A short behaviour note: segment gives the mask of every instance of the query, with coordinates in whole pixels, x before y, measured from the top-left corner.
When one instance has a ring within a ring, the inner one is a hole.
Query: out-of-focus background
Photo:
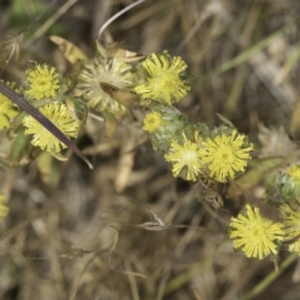
[[[112,137],[106,138],[103,132],[103,124],[99,121],[79,141],[81,149],[97,144],[89,157],[94,166],[93,172],[81,161],[74,156],[67,162],[53,162],[54,180],[49,173],[39,173],[36,161],[22,169],[0,168],[0,186],[9,200],[10,214],[0,223],[0,299],[9,300],[122,299],[213,300],[254,299],[299,300],[300,265],[295,262],[267,284],[264,279],[275,270],[271,259],[259,261],[234,252],[231,241],[227,239],[226,230],[231,216],[236,215],[242,205],[240,197],[226,197],[226,186],[222,187],[223,207],[216,207],[199,183],[190,183],[173,177],[162,153],[154,152],[149,142],[129,125],[123,124]],[[172,55],[183,57],[195,78],[191,92],[175,106],[192,120],[205,122],[212,126],[220,122],[216,113],[223,115],[259,146],[258,128],[263,125],[275,129],[282,126],[290,135],[291,117],[298,99],[300,78],[300,1],[293,0],[146,0],[117,19],[105,30],[103,38],[117,42],[120,47],[145,55],[166,50]],[[70,66],[57,46],[47,39],[48,35],[58,35],[70,41],[91,57],[95,50],[95,40],[102,25],[112,16],[135,1],[129,0],[84,0],[54,1],[32,0],[1,0],[0,5],[0,42],[4,42],[8,34],[20,31],[30,25],[24,36],[19,59],[10,61],[1,75],[1,79],[20,82],[26,68],[35,62],[53,65],[62,72],[70,72]],[[145,230],[158,223],[162,226],[159,230]],[[282,262],[288,254],[283,251],[280,257]],[[125,164],[133,160],[132,169]],[[51,183],[54,189],[46,185],[47,180]],[[257,290],[262,281],[264,289]]]

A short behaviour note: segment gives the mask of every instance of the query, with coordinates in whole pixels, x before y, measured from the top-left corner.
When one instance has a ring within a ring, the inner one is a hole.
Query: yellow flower
[[[95,109],[96,111],[100,112],[104,110],[112,113],[117,112],[124,113],[126,109],[101,89],[100,82],[108,83],[121,89],[125,89],[134,85],[135,76],[130,72],[131,66],[117,58],[107,58],[97,57],[90,62],[85,64],[84,67],[79,76],[79,80],[78,89],[82,90],[84,98],[88,106]]]
[[[289,245],[288,249],[292,252],[297,252],[300,256],[300,213],[295,211],[288,205],[283,205],[282,207],[281,205],[281,210],[284,214],[283,218],[282,219],[283,223],[283,227],[285,239],[287,242],[293,239],[298,237],[298,239],[293,243]]]
[[[286,171],[287,174],[292,177],[296,180],[300,181],[300,167],[296,165],[293,165],[289,167]]]
[[[23,125],[28,128],[25,130],[25,134],[33,134],[33,138],[31,142],[33,145],[39,147],[43,150],[50,152],[60,152],[60,150],[67,147],[59,140],[49,131],[32,117],[28,115],[23,118]],[[72,137],[76,139],[79,127],[79,122],[73,119],[66,105],[62,104],[54,103],[42,107],[38,110],[44,115],[62,131],[67,137],[71,138]]]
[[[279,245],[283,239],[283,234],[282,225],[279,223],[275,223],[268,219],[261,216],[258,207],[251,207],[248,203],[245,207],[245,212],[238,215],[237,218],[232,217],[229,227],[229,236],[233,241],[233,246],[236,250],[241,251],[248,257],[254,257],[260,259],[264,258],[272,253],[276,255],[279,251]]]
[[[172,171],[174,176],[176,177],[180,175],[183,178],[187,180],[196,181],[198,176],[201,172],[201,164],[199,152],[199,149],[196,143],[194,143],[187,139],[183,133],[184,141],[183,145],[181,145],[175,141],[171,142],[169,153],[164,156],[167,161],[172,163]]]
[[[24,94],[33,98],[36,100],[40,100],[46,98],[54,98],[57,94],[58,90],[60,86],[59,74],[54,67],[50,67],[46,65],[37,65],[36,67],[28,72],[26,76],[27,85]]]
[[[201,160],[202,164],[207,164],[210,173],[209,176],[214,179],[220,182],[226,182],[226,178],[234,179],[237,175],[238,172],[243,172],[247,164],[247,160],[251,159],[250,152],[254,149],[252,144],[245,146],[245,136],[240,134],[235,130],[229,135],[224,134],[218,135],[214,138],[210,138],[203,143],[203,147],[200,151]]]
[[[0,219],[1,219],[7,216],[9,212],[9,207],[5,204],[4,195],[2,194],[0,194]]]
[[[156,131],[161,125],[163,120],[162,118],[162,114],[158,112],[151,112],[147,114],[144,119],[144,124],[143,129],[146,131],[151,132],[149,133]]]
[[[187,66],[181,57],[175,57],[171,58],[165,50],[162,54],[158,55],[154,53],[142,63],[143,66],[146,71],[147,84],[143,85],[140,85],[135,88],[135,92],[140,95],[143,99],[150,98],[156,100],[165,104],[170,105],[175,102],[177,102],[184,96],[185,96],[190,89],[190,87],[183,82],[180,78],[180,73],[184,71],[187,67]]]
[[[7,129],[10,127],[10,121],[14,118],[15,118],[18,113],[18,109],[16,105],[10,100],[7,97],[0,93],[0,131]],[[7,84],[12,88],[14,88],[14,84]]]

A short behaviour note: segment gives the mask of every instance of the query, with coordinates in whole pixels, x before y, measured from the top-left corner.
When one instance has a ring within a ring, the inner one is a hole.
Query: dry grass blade
[[[24,42],[24,47],[25,49],[29,47],[40,37],[48,30],[51,25],[56,21],[72,7],[78,0],[68,0],[59,10],[54,13],[52,17],[47,20],[42,26],[40,26],[38,30],[36,30],[34,34],[29,39]]]
[[[169,294],[183,285],[196,275],[203,268],[212,261],[215,256],[215,255],[219,255],[222,249],[226,245],[227,241],[224,241],[224,242],[220,244],[213,254],[212,254],[204,260],[199,262],[195,264],[189,269],[168,282],[165,289],[165,295]]]
[[[125,262],[125,266],[127,271],[128,278],[130,285],[132,293],[132,299],[134,300],[138,300],[140,299],[138,291],[137,283],[134,276],[132,276],[132,269],[129,261],[126,260]]]
[[[75,300],[77,291],[79,287],[81,279],[84,274],[84,273],[92,263],[97,257],[97,256],[102,254],[108,251],[109,250],[98,250],[100,251],[96,251],[92,257],[88,260],[84,267],[81,271],[82,272],[78,273],[73,284],[72,288],[70,292],[69,300]]]
[[[62,249],[56,250],[57,256],[58,256],[62,258],[72,259],[77,258],[82,258],[83,256],[83,255],[92,253],[95,251],[89,251],[78,248],[64,248],[66,249]]]
[[[108,26],[118,18],[126,12],[130,10],[136,6],[146,1],[147,0],[139,0],[129,5],[119,12],[109,19],[107,21],[99,30],[98,35],[98,40],[100,41],[103,33]]]

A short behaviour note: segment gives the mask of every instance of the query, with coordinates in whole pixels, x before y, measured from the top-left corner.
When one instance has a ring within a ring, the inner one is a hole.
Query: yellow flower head
[[[0,220],[8,215],[10,209],[9,208],[5,203],[4,196],[3,194],[0,194]]]
[[[248,203],[245,207],[245,212],[239,214],[236,218],[232,217],[229,227],[229,236],[233,241],[233,246],[236,250],[241,251],[248,257],[254,257],[260,259],[264,258],[272,253],[276,255],[280,251],[278,246],[283,239],[283,232],[281,223],[276,223],[266,218],[262,217],[257,207],[251,207]]]
[[[220,182],[226,182],[226,178],[234,179],[237,175],[238,172],[243,172],[247,165],[247,161],[252,158],[249,153],[254,149],[252,144],[244,146],[246,143],[245,136],[240,134],[234,129],[230,135],[222,134],[218,135],[214,138],[210,138],[203,143],[203,147],[200,151],[201,160],[202,164],[206,164],[210,172],[209,176],[214,179]]]
[[[157,130],[161,125],[163,121],[161,113],[157,112],[154,111],[147,114],[144,119],[144,124],[143,129],[151,133]]]
[[[45,65],[38,65],[29,71],[26,75],[26,85],[25,89],[24,94],[33,98],[36,100],[39,100],[47,98],[54,98],[57,94],[59,87],[60,89],[60,84],[59,75],[55,68]]]
[[[300,213],[295,211],[288,205],[283,205],[281,208],[282,213],[283,211],[283,216],[282,220],[285,239],[288,243],[288,241],[298,237],[298,238],[294,243],[290,244],[288,249],[292,252],[297,252],[300,256]]]
[[[79,76],[79,83],[77,87],[83,92],[84,99],[89,107],[94,108],[97,112],[106,111],[120,113],[125,112],[125,107],[120,104],[101,89],[100,82],[108,83],[121,89],[125,89],[130,87],[134,84],[135,76],[130,72],[131,66],[117,58],[107,58],[97,57],[90,62],[85,64],[84,67]]]
[[[286,171],[287,174],[296,180],[300,181],[300,166],[294,165],[293,165],[289,167]]]
[[[10,121],[14,118],[15,118],[18,113],[18,107],[10,100],[7,97],[0,93],[0,131],[7,129],[10,127]],[[12,88],[14,88],[15,85],[13,84],[7,84]]]
[[[194,143],[187,139],[183,133],[184,141],[183,145],[181,145],[176,141],[172,141],[170,148],[169,153],[164,156],[167,161],[172,163],[172,171],[174,176],[176,177],[180,175],[183,178],[187,180],[196,181],[198,176],[201,172],[201,163],[200,159],[199,150],[197,143]]]
[[[187,67],[187,66],[181,57],[175,57],[171,58],[165,50],[162,54],[158,55],[154,53],[142,63],[143,66],[146,71],[147,84],[143,85],[140,85],[135,88],[135,92],[140,95],[143,99],[150,98],[156,100],[165,104],[170,105],[175,102],[177,102],[184,96],[185,96],[190,89],[190,87],[183,82],[180,78],[180,73],[184,71]]]
[[[25,130],[25,134],[33,134],[33,138],[31,142],[33,145],[39,147],[43,150],[50,152],[54,152],[59,153],[62,149],[67,147],[59,140],[49,131],[32,117],[28,115],[23,118],[23,124],[27,129]],[[67,107],[63,104],[53,103],[40,108],[39,111],[45,116],[63,132],[67,137],[76,139],[79,127],[79,122],[73,119]]]

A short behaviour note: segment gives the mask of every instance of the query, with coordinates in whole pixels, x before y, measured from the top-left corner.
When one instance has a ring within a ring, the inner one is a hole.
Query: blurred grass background
[[[0,169],[1,188],[9,200],[10,214],[0,223],[0,300],[97,299],[134,299],[172,299],[221,300],[244,299],[272,299],[299,300],[300,265],[295,257],[283,252],[281,258],[285,263],[281,272],[275,274],[272,260],[259,261],[234,253],[231,242],[226,238],[226,228],[230,218],[241,208],[241,199],[227,197],[223,187],[224,209],[214,210],[200,184],[192,184],[173,178],[161,153],[155,153],[148,142],[140,142],[139,131],[129,124],[123,124],[114,136],[108,139],[103,136],[103,124],[99,121],[79,142],[80,149],[89,146],[94,142],[99,145],[90,158],[96,168],[92,172],[75,157],[65,163],[43,159],[39,163],[52,165],[41,174],[36,162],[21,170]],[[168,50],[170,54],[182,56],[196,77],[191,92],[177,104],[178,108],[193,120],[206,122],[210,125],[220,122],[215,113],[223,114],[243,133],[248,134],[253,142],[257,142],[258,123],[276,127],[283,126],[288,130],[292,112],[298,99],[300,76],[299,58],[300,54],[299,31],[300,2],[295,0],[148,0],[122,16],[110,25],[105,33],[123,48],[143,54]],[[93,54],[95,47],[94,41],[100,28],[107,19],[134,1],[130,0],[80,0],[76,1],[2,0],[0,4],[0,41],[4,41],[8,34],[22,29],[47,8],[46,13],[26,32],[19,59],[10,61],[0,79],[20,81],[27,66],[34,61],[52,64],[64,73],[71,68],[57,47],[46,38],[52,34],[60,35],[73,43],[89,55]],[[153,222],[163,220],[164,224],[180,225],[157,231],[131,225]],[[128,171],[123,163],[129,150],[134,163]],[[128,174],[128,180],[120,184],[120,174]]]

